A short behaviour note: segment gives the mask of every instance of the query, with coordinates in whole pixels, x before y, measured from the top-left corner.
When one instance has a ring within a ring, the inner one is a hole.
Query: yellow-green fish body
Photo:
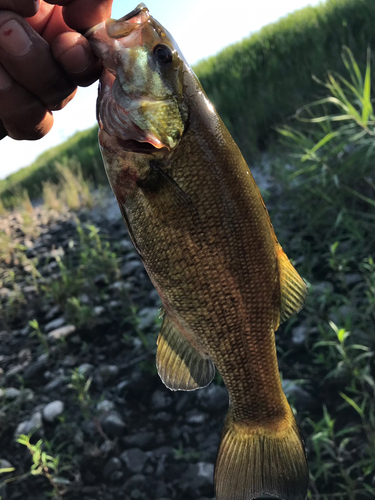
[[[289,500],[303,500],[307,494],[308,472],[304,450],[293,414],[282,390],[278,369],[274,333],[279,324],[301,308],[306,295],[306,287],[277,242],[266,208],[245,160],[168,32],[150,16],[142,3],[131,13],[118,21],[110,20],[95,28],[88,37],[107,70],[102,76],[98,102],[99,140],[108,177],[133,241],[162,300],[165,317],[158,340],[157,367],[163,381],[171,390],[193,390],[210,384],[217,367],[229,392],[230,405],[216,464],[215,483],[217,500],[250,500],[266,494]]]

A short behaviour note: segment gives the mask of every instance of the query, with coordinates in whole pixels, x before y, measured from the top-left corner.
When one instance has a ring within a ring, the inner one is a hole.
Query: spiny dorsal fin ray
[[[156,359],[157,368],[160,378],[167,387],[172,390],[184,390],[189,391],[204,387],[211,382],[215,374],[215,367],[210,357],[199,351],[194,347],[190,343],[177,329],[167,314],[165,314],[158,340],[158,345]]]
[[[294,314],[299,312],[302,308],[305,302],[308,293],[306,284],[297,272],[291,263],[279,244],[277,252],[279,272],[280,278],[281,298],[280,325]]]

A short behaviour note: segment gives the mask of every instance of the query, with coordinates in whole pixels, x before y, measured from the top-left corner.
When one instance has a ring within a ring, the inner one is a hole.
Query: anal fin
[[[161,330],[159,334],[156,360],[157,368],[160,378],[167,387],[172,390],[181,390],[190,391],[207,386],[212,380],[215,374],[215,367],[213,362],[209,356],[195,348],[191,344],[178,330],[167,314],[165,314]]]
[[[288,319],[294,314],[299,312],[302,308],[305,302],[308,293],[306,284],[300,276],[278,243],[278,250],[277,254],[278,258],[278,265],[280,278],[281,300],[280,323],[282,323]]]

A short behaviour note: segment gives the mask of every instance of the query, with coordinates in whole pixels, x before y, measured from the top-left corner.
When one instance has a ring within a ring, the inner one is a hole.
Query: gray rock
[[[108,435],[108,437],[112,439],[116,437],[120,437],[123,436],[126,426],[120,415],[116,412],[111,412],[103,417],[101,421],[104,432]]]
[[[90,376],[92,373],[94,369],[94,365],[87,363],[82,363],[78,368],[78,372],[83,375],[88,376]]]
[[[20,398],[22,402],[30,402],[34,400],[35,396],[34,392],[30,389],[29,388],[25,388],[21,393]]]
[[[43,410],[43,417],[46,421],[51,423],[53,422],[63,413],[64,409],[64,404],[62,401],[56,400],[46,405]]]
[[[153,393],[151,402],[152,404],[153,409],[157,410],[161,410],[170,407],[172,403],[172,398],[166,391],[158,390]]]
[[[22,364],[20,365],[16,365],[12,367],[5,373],[5,377],[8,379],[12,378],[19,374],[23,371],[24,367],[24,365]]]
[[[199,412],[195,410],[189,411],[186,417],[186,422],[189,424],[193,424],[197,425],[202,424],[206,421],[207,415]]]
[[[61,311],[60,306],[56,305],[55,305],[46,313],[45,318],[48,321],[50,321],[56,317],[60,312]]]
[[[61,327],[66,324],[66,321],[64,317],[59,317],[61,318],[57,318],[51,321],[44,326],[44,331],[47,333],[53,330],[55,330]]]
[[[138,317],[139,323],[139,327],[141,330],[152,327],[152,326],[156,325],[156,319],[158,318],[159,312],[158,308],[157,308],[146,307],[139,310],[137,315]]]
[[[115,404],[111,401],[107,400],[103,400],[97,404],[96,408],[99,413],[102,413],[109,412],[115,409]]]
[[[18,354],[18,359],[20,363],[24,363],[28,362],[32,359],[31,350],[29,349],[22,349]]]
[[[299,346],[302,345],[308,340],[309,336],[309,330],[306,325],[302,324],[292,329],[292,342],[295,346]]]
[[[117,470],[112,473],[110,477],[111,482],[115,483],[120,482],[123,478],[124,474],[123,471]]]
[[[144,500],[142,499],[146,498],[143,496],[143,492],[145,488],[146,484],[146,478],[144,475],[140,474],[134,474],[124,485],[123,491],[130,492],[130,497],[135,500],[138,499]]]
[[[360,274],[356,273],[350,273],[344,275],[344,279],[347,285],[350,286],[354,285],[362,281],[363,279],[363,278]]]
[[[315,294],[321,295],[325,294],[329,294],[333,292],[334,288],[333,284],[331,282],[325,281],[321,281],[323,282],[319,282],[312,285],[312,293]]]
[[[0,459],[0,469],[12,468],[13,466],[8,460],[4,459]]]
[[[11,387],[7,388],[5,388],[4,392],[4,396],[7,400],[11,401],[16,399],[20,396],[21,392],[21,391],[15,388]]]
[[[127,469],[131,472],[136,474],[142,472],[143,469],[147,460],[147,455],[141,450],[137,448],[126,450],[120,455],[121,460],[126,464]]]
[[[44,391],[46,392],[50,392],[57,389],[66,383],[67,383],[68,379],[69,378],[64,375],[58,375],[56,378],[52,379],[49,383],[44,386]]]
[[[66,338],[71,335],[76,331],[76,327],[73,325],[67,325],[60,328],[55,329],[48,333],[48,338],[52,340],[59,340],[65,338]]]
[[[31,419],[22,422],[18,425],[16,430],[15,433],[15,438],[22,434],[27,435],[34,432],[39,429],[42,428],[43,424],[42,419],[42,414],[39,410],[32,415]]]
[[[103,314],[105,312],[105,308],[104,307],[99,305],[100,306],[95,306],[93,311],[95,316],[99,316]]]
[[[101,365],[99,368],[99,372],[104,382],[106,382],[110,381],[114,379],[118,376],[119,370],[119,368],[115,365]]]
[[[122,277],[129,277],[130,275],[135,274],[137,270],[143,269],[143,267],[142,263],[138,260],[129,260],[121,269],[121,273]]]
[[[104,467],[103,472],[103,477],[108,479],[109,478],[110,478],[113,473],[114,472],[122,469],[123,465],[120,459],[116,457],[112,457],[112,458],[108,460]]]
[[[211,463],[204,462],[200,462],[196,464],[190,464],[188,468],[181,478],[181,482],[180,486],[183,491],[188,494],[193,495],[211,495],[213,492],[213,481],[214,465]]]
[[[48,354],[44,353],[38,357],[37,361],[30,363],[30,365],[25,369],[24,374],[23,376],[25,380],[29,380],[40,375],[44,372],[47,365],[48,359]]]
[[[297,411],[305,411],[310,409],[314,407],[316,403],[314,398],[312,397],[310,393],[297,384],[293,380],[285,379],[282,382],[282,387],[285,394],[291,404],[295,407]]]
[[[106,274],[102,273],[98,275],[94,278],[94,283],[99,287],[104,287],[107,283],[107,278]]]
[[[140,433],[130,436],[126,436],[123,440],[124,444],[128,447],[140,448],[146,450],[150,449],[150,448],[155,441],[155,432],[144,432]]]
[[[208,387],[204,388],[197,392],[197,397],[200,404],[202,408],[206,410],[211,412],[215,412],[218,410],[226,408],[228,405],[228,395],[227,391],[224,387],[213,384],[210,384]]]

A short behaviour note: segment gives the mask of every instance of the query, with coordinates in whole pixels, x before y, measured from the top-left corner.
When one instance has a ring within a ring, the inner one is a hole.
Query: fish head
[[[85,33],[95,53],[102,61],[104,69],[100,80],[97,107],[97,116],[100,129],[99,140],[102,149],[112,150],[118,146],[127,151],[156,155],[166,154],[176,147],[184,132],[188,117],[187,107],[184,97],[184,73],[188,67],[171,35],[152,17],[144,4],[140,4],[129,14],[118,20],[108,19]]]

